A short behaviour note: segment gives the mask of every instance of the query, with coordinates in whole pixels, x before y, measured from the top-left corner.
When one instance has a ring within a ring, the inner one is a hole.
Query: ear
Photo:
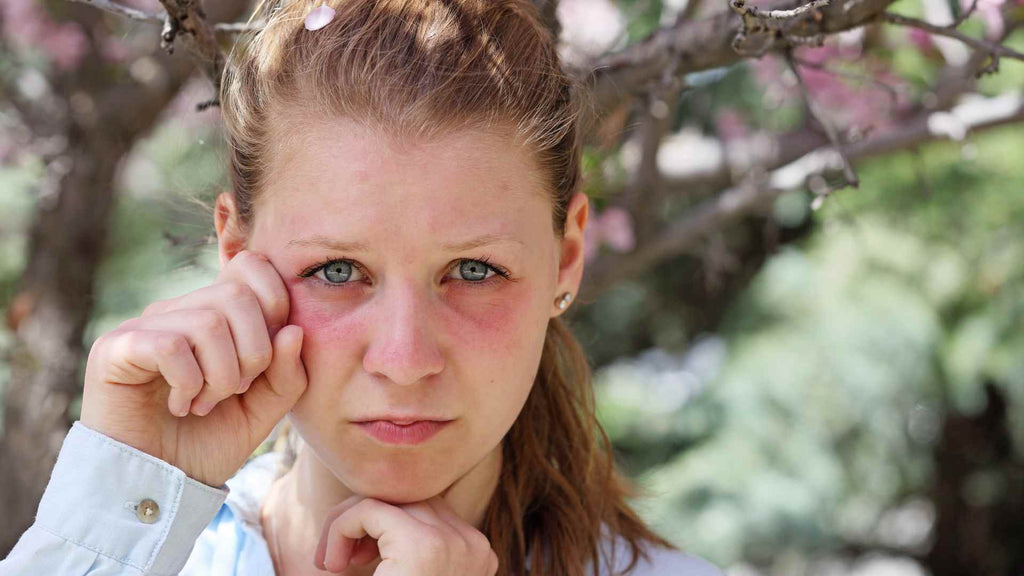
[[[215,215],[215,227],[218,238],[218,249],[220,265],[222,269],[239,252],[246,248],[247,238],[243,231],[233,193],[229,192],[223,192],[216,198]]]
[[[556,293],[552,295],[552,306],[556,316],[565,312],[557,307],[556,300],[567,291],[574,297],[578,294],[584,268],[585,240],[584,234],[588,220],[589,206],[589,198],[584,192],[578,192],[571,198],[567,211],[564,237],[560,241],[560,256],[559,269]]]

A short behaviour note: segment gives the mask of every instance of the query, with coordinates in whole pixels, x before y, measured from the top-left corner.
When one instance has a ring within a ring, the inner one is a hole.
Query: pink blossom
[[[727,141],[739,139],[746,137],[749,133],[748,125],[740,112],[735,109],[730,108],[721,111],[717,114],[715,120],[717,133],[722,139]]]
[[[998,39],[1003,33],[1005,26],[1001,9],[1005,0],[977,0],[976,14],[980,14],[986,25],[986,34],[989,39]],[[961,10],[964,12],[968,11],[975,0],[960,0]],[[1018,4],[1024,6],[1024,0],[1017,0]]]
[[[911,28],[908,35],[910,42],[922,51],[933,49],[933,41],[930,33],[918,28]]]
[[[105,61],[116,63],[123,63],[133,60],[137,55],[130,42],[123,37],[112,35],[105,35],[100,40],[100,51]]]
[[[635,246],[635,239],[631,217],[627,211],[622,208],[613,206],[596,215],[589,223],[584,232],[584,255],[585,261],[590,261],[597,256],[599,247],[603,244],[607,244],[610,248],[617,252],[630,252]]]
[[[88,41],[80,25],[74,22],[66,22],[60,23],[52,19],[42,6],[32,0],[4,0],[0,5],[0,19],[3,23],[2,33],[16,44],[23,46],[31,46],[42,51],[62,70],[74,68],[80,61],[88,49]]]
[[[809,95],[828,118],[841,131],[856,127],[862,131],[883,128],[892,121],[891,111],[895,103],[889,91],[872,81],[884,82],[896,89],[898,101],[900,91],[907,83],[892,73],[888,62],[864,53],[860,42],[843,44],[836,38],[829,38],[822,47],[804,47],[797,51],[797,59],[810,65],[797,64],[797,69]],[[802,97],[799,87],[788,74],[787,65],[779,58],[766,57],[750,63],[755,80],[763,87],[783,92],[791,104],[797,104]]]

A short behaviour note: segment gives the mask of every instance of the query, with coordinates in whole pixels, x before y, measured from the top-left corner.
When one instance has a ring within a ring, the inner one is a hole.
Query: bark
[[[935,506],[936,514],[932,547],[924,560],[926,566],[934,576],[958,576],[964,574],[980,576],[1016,576],[1024,571],[1024,495],[1024,463],[1016,456],[1008,427],[1008,408],[1005,387],[987,380],[984,384],[986,407],[979,415],[949,414],[944,423],[941,437],[933,453],[935,472],[933,483],[927,494]]]

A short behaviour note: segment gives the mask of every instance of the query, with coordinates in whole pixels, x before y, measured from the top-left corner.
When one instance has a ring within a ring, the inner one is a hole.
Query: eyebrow
[[[348,242],[321,235],[316,235],[306,238],[288,241],[288,246],[307,246],[322,247],[341,252],[359,252],[364,253],[372,251],[368,244],[356,241]],[[514,243],[526,247],[525,243],[511,236],[499,234],[487,234],[479,237],[460,242],[442,244],[443,249],[454,252],[465,251],[497,243]]]

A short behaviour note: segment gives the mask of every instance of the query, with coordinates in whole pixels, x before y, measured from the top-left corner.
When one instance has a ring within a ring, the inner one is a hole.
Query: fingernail
[[[250,386],[254,379],[255,378],[248,378],[241,380],[240,385],[236,393],[239,394],[246,392]]]
[[[215,403],[211,401],[203,401],[205,402],[198,403],[195,407],[194,413],[199,416],[204,416],[208,414],[212,409],[214,407]]]

